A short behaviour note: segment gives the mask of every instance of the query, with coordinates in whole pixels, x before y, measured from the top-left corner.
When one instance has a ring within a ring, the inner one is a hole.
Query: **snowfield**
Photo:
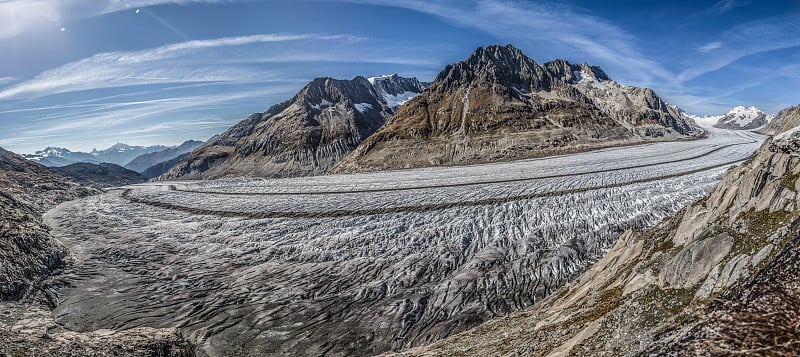
[[[368,355],[424,344],[470,328],[485,320],[528,307],[575,277],[601,256],[624,230],[647,227],[707,194],[727,168],[749,157],[766,137],[749,132],[708,128],[708,139],[630,146],[556,157],[483,165],[274,180],[234,179],[199,182],[163,182],[132,186],[58,206],[46,214],[46,221],[75,255],[76,263],[57,279],[62,288],[55,319],[71,329],[178,327],[197,342],[202,355]]]

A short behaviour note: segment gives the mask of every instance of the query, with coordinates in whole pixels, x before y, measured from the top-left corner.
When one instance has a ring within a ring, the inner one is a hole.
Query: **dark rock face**
[[[76,163],[65,166],[53,168],[53,170],[63,175],[74,179],[86,186],[97,188],[105,188],[122,186],[146,182],[147,178],[139,173],[114,164],[106,163],[95,164],[91,163]]]
[[[419,89],[421,84],[415,80],[396,78],[376,81],[382,94],[364,77],[356,77],[351,80],[340,80],[329,78],[318,78],[312,81],[290,100],[272,107],[264,113],[256,113],[236,125],[215,139],[198,148],[162,177],[166,179],[204,179],[231,176],[252,176],[279,177],[313,175],[324,173],[350,152],[385,122],[392,110],[383,95],[392,96]]]
[[[540,65],[511,45],[480,48],[464,61],[446,66],[426,91],[398,109],[390,121],[358,147],[354,152],[334,168],[331,172],[353,172],[444,165],[459,165],[542,156],[656,139],[675,139],[696,133],[696,129],[684,120],[678,111],[668,106],[650,89],[623,86],[613,81],[598,67],[575,65],[559,60]]]
[[[203,144],[201,141],[189,140],[182,143],[179,147],[170,148],[160,151],[144,154],[137,157],[126,164],[125,168],[141,173],[154,166],[174,159],[189,153],[197,147]]]

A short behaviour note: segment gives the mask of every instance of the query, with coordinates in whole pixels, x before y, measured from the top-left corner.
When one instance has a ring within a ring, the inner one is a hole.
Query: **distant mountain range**
[[[189,153],[197,147],[203,144],[203,141],[188,140],[181,144],[180,146],[167,148],[163,150],[144,154],[137,157],[124,165],[128,169],[141,173],[144,172],[153,166],[173,159],[177,157]]]
[[[145,154],[161,151],[170,148],[166,146],[158,145],[145,147],[141,146],[132,146],[122,143],[118,143],[107,149],[103,150],[93,149],[90,153],[82,152],[74,152],[64,148],[50,147],[32,154],[25,154],[24,157],[30,160],[46,166],[55,167],[64,166],[78,162],[101,163],[105,162],[120,165],[124,165],[139,156]]]
[[[169,146],[157,145],[145,147],[141,146],[135,146],[119,143],[105,150],[94,149],[90,152],[74,152],[64,148],[50,147],[32,154],[21,155],[27,159],[49,167],[61,167],[79,163],[90,163],[95,164],[108,163],[123,166],[127,169],[140,173],[151,172],[165,172],[165,162],[171,162],[173,166],[175,157],[183,157],[197,147],[201,145],[203,141],[189,140],[178,146]],[[88,168],[89,166],[74,166],[73,169]],[[152,170],[148,169],[157,166]]]
[[[398,106],[420,93],[426,85],[413,78],[405,78],[395,75],[368,78],[359,76],[349,80],[326,78],[314,79],[292,98],[285,102],[273,106],[263,113],[254,114],[194,151],[163,176],[170,179],[204,179],[228,176],[252,176],[279,177],[313,175],[325,173],[385,123]]]
[[[725,114],[714,116],[709,115],[705,116],[686,115],[699,123],[702,123],[719,128],[735,130],[750,130],[762,127],[768,124],[774,118],[754,106],[749,107],[739,106],[733,108]]]

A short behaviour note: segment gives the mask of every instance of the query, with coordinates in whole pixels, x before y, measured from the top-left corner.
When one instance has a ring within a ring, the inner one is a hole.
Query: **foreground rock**
[[[613,81],[598,67],[571,64],[562,60],[538,64],[511,45],[479,48],[464,61],[445,67],[426,91],[399,108],[388,124],[371,136],[331,171],[337,173],[447,165],[461,165],[544,156],[656,140],[671,140],[690,137],[702,132],[674,108],[667,105],[650,89],[625,86]]]
[[[797,355],[800,351],[796,327],[800,321],[798,310],[797,265],[800,206],[796,196],[800,186],[800,159],[794,151],[784,149],[795,145],[791,142],[777,145],[764,145],[751,160],[726,173],[722,181],[707,197],[652,229],[626,232],[607,255],[573,283],[528,310],[497,320],[423,348],[407,351],[406,355],[458,355],[503,354],[624,356],[629,355],[731,355],[736,354]],[[780,132],[791,133],[800,123],[800,107],[782,112]],[[786,134],[782,140],[796,140],[796,136]]]
[[[423,85],[414,78],[404,78],[396,76],[369,79],[357,77],[351,80],[340,80],[329,78],[316,78],[290,100],[273,106],[263,113],[256,113],[234,126],[218,137],[199,147],[164,175],[161,179],[205,179],[234,176],[286,177],[314,175],[326,172],[381,126],[399,104],[419,93]]]
[[[70,331],[55,323],[50,310],[40,306],[0,302],[0,356],[39,357],[84,356],[164,357],[195,357],[193,346],[189,343],[174,329],[137,328],[126,330],[98,330],[87,332],[78,332]]]

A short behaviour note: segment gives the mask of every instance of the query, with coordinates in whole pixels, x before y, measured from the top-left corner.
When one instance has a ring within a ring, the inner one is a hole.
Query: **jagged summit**
[[[446,66],[435,79],[430,87],[440,87],[446,89],[456,88],[465,84],[478,80],[490,83],[496,83],[511,87],[523,87],[547,88],[547,78],[542,78],[545,74],[534,60],[526,56],[518,49],[510,45],[500,46],[479,47],[464,61]]]

